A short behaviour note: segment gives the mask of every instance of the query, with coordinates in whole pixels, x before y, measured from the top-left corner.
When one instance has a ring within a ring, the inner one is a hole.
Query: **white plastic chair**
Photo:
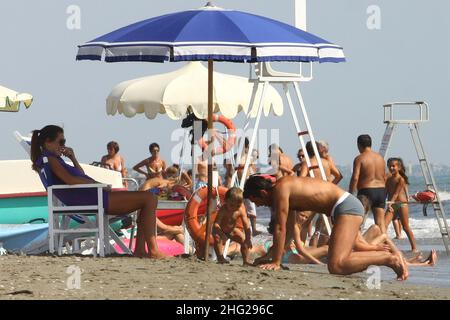
[[[72,240],[75,238],[84,238],[91,237],[94,241],[94,247],[93,254],[95,257],[98,253],[101,257],[116,252],[114,246],[111,245],[111,241],[115,242],[122,250],[125,254],[132,254],[132,252],[119,238],[110,225],[110,219],[114,217],[105,215],[103,201],[103,190],[111,188],[107,185],[103,184],[83,184],[81,185],[57,185],[49,186],[47,190],[48,194],[48,205],[49,215],[48,219],[49,229],[49,249],[50,253],[54,253],[56,248],[58,255],[62,255],[62,251],[65,244],[64,242],[66,235],[70,235]],[[85,189],[88,188],[93,188],[97,189],[97,205],[81,206],[66,206],[58,199],[54,193],[55,190],[66,190]],[[69,228],[70,220],[80,221],[80,225],[74,228]],[[71,253],[77,253],[73,249]],[[78,246],[73,246],[78,250]],[[94,220],[89,219],[91,216]],[[78,237],[73,236],[78,235]]]

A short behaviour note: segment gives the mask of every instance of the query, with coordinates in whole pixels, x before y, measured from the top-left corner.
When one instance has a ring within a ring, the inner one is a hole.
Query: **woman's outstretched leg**
[[[109,203],[108,214],[113,215],[119,215],[128,214],[139,210],[138,222],[137,248],[136,253],[141,254],[145,252],[145,247],[143,248],[143,241],[148,245],[148,257],[153,258],[161,258],[166,257],[159,251],[156,240],[156,217],[157,197],[148,192],[138,192],[111,192],[109,195]]]

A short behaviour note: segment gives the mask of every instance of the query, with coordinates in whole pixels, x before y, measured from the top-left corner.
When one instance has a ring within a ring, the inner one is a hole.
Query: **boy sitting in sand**
[[[225,195],[225,202],[219,210],[213,227],[214,247],[217,257],[219,263],[225,263],[229,262],[223,257],[224,246],[227,240],[235,241],[241,245],[241,252],[244,265],[252,265],[248,260],[248,251],[252,248],[250,223],[249,223],[246,212],[242,209],[243,201],[243,192],[238,188],[230,188]],[[240,218],[243,223],[244,233],[237,227],[237,223]]]
[[[261,268],[269,270],[279,270],[282,258],[286,235],[286,226],[289,214],[294,210],[305,211],[323,212],[332,218],[334,224],[329,242],[328,261],[328,269],[331,274],[347,275],[363,271],[371,265],[381,265],[390,267],[395,271],[399,280],[405,280],[408,276],[408,269],[402,255],[398,252],[394,253],[383,251],[357,252],[352,251],[359,233],[359,228],[363,221],[364,209],[360,201],[355,197],[332,183],[311,178],[287,176],[282,178],[275,183],[261,175],[254,175],[247,180],[244,190],[244,197],[249,199],[259,206],[273,207],[276,215],[274,232],[273,259],[271,263],[262,265]]]

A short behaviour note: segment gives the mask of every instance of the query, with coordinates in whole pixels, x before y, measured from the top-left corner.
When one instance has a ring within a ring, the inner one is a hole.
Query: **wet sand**
[[[218,265],[213,262],[206,263],[191,257],[159,261],[127,257],[98,258],[69,256],[62,257],[44,256],[10,256],[0,256],[0,299],[242,299],[246,300],[257,299],[351,299],[450,299],[450,288],[433,288],[425,286],[416,286],[394,280],[395,274],[390,270],[382,267],[381,272],[392,275],[392,281],[381,281],[381,289],[369,289],[366,284],[369,274],[363,273],[347,277],[329,275],[325,266],[290,265],[290,270],[271,272],[252,267],[242,267],[238,261],[234,261],[229,265]],[[80,289],[69,289],[67,284],[78,285],[67,272],[69,266],[75,266],[81,269]]]

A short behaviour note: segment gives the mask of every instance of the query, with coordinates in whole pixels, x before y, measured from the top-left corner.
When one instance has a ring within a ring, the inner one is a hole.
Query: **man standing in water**
[[[383,233],[386,233],[386,228],[384,220],[386,197],[385,183],[386,179],[385,168],[385,160],[379,153],[375,152],[371,149],[372,143],[371,137],[366,134],[358,136],[357,140],[357,144],[360,155],[354,159],[353,172],[349,187],[349,192],[354,194],[358,188],[358,196],[361,195],[368,197],[372,205],[372,210],[375,222],[380,228]]]

